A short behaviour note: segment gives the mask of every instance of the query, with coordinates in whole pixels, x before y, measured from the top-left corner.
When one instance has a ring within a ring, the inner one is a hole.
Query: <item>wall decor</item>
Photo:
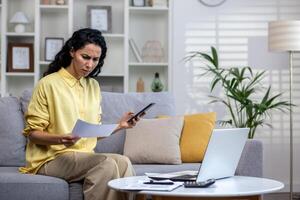
[[[45,40],[45,61],[53,61],[55,56],[61,49],[64,43],[64,38],[52,37],[46,37]]]
[[[143,47],[142,52],[142,58],[143,62],[163,62],[164,60],[164,51],[160,42],[161,41],[153,40],[148,40]]]
[[[111,33],[112,31],[112,19],[111,6],[101,6],[89,5],[87,6],[88,20],[88,26],[91,28],[99,30],[104,33]]]
[[[24,12],[19,11],[17,12],[16,12],[10,20],[9,22],[12,24],[16,24],[15,25],[14,29],[16,33],[21,33],[25,32],[25,24],[28,24],[29,22],[28,18],[27,17]]]
[[[149,1],[149,5],[150,5],[154,7],[168,7],[168,0],[151,0]]]
[[[224,3],[225,3],[226,0],[199,0],[199,2],[206,6],[211,7],[216,7],[222,5]]]
[[[8,49],[7,62],[8,60],[7,71],[10,72],[33,72],[33,59],[34,55],[33,50],[33,44],[31,43],[8,43]]]
[[[145,6],[145,0],[132,0],[132,5],[134,6],[141,7]]]

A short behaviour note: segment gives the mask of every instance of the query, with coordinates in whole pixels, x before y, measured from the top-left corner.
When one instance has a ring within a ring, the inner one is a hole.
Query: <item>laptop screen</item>
[[[212,178],[217,179],[229,177],[234,176],[234,174],[241,156],[244,147],[248,136],[249,128],[235,128],[233,129],[214,129],[211,135],[205,154],[204,158],[198,173],[197,180],[195,181],[199,182],[207,180]]]

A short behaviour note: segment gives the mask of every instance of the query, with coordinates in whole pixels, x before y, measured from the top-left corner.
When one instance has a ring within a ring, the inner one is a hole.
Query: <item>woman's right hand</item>
[[[32,131],[29,136],[29,138],[33,143],[43,145],[64,145],[67,147],[74,145],[80,138],[81,137],[70,135],[72,134],[50,134],[46,132],[40,131]]]
[[[70,135],[62,135],[59,141],[61,145],[62,144],[63,144],[67,147],[74,145],[80,138],[81,137]]]

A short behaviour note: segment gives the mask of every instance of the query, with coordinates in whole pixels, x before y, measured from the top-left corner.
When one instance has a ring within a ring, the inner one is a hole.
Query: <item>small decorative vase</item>
[[[153,5],[153,0],[148,0],[148,5],[146,5],[152,7]]]
[[[45,5],[51,4],[50,0],[42,0],[42,4]]]
[[[152,91],[155,92],[161,92],[163,90],[164,86],[161,81],[159,77],[159,73],[157,72],[156,71],[155,76],[152,82],[151,87]]]
[[[137,82],[136,88],[136,92],[144,92],[144,82],[142,78],[140,76]]]

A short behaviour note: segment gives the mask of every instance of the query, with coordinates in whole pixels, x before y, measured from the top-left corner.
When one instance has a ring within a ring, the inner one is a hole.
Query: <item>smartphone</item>
[[[169,180],[158,181],[154,180],[150,180],[142,183],[147,184],[151,184],[166,185],[172,185],[175,183]]]
[[[129,119],[126,121],[129,123],[134,119],[136,119],[142,114],[155,104],[156,103],[151,103],[149,104],[138,112],[133,116]]]

